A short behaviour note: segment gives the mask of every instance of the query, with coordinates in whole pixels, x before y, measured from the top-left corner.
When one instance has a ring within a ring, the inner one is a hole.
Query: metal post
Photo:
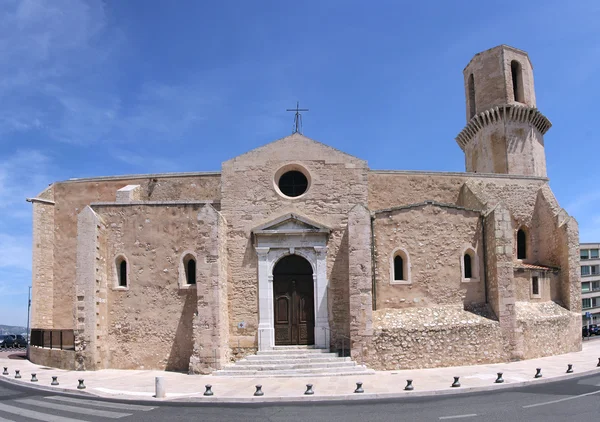
[[[29,286],[28,297],[28,302],[27,323],[27,335],[26,354],[28,360],[29,358],[29,350],[30,336],[29,332],[30,318],[31,298],[31,286]]]

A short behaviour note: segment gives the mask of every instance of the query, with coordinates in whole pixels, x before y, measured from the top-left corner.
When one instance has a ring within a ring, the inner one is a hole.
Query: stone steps
[[[276,346],[273,350],[260,351],[255,355],[251,355],[212,374],[218,376],[252,377],[261,376],[274,377],[293,376],[318,376],[367,375],[375,372],[358,365],[348,357],[339,357],[325,349],[317,349],[311,346]]]

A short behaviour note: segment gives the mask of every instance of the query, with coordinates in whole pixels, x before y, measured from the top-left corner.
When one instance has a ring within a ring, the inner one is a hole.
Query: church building
[[[466,100],[466,125],[455,139],[465,155],[466,173],[370,169],[365,161],[296,133],[252,150],[223,163],[220,172],[205,172],[98,177],[55,182],[31,201],[33,208],[33,260],[31,360],[39,364],[71,369],[159,369],[211,374],[251,355],[287,346],[306,345],[350,356],[355,363],[377,370],[435,367],[514,361],[581,350],[581,298],[578,223],[560,207],[547,182],[544,136],[552,124],[536,107],[532,65],[526,52],[502,44],[474,56],[463,71]]]

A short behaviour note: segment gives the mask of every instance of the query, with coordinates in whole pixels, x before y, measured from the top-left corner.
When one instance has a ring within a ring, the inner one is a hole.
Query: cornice
[[[477,114],[471,119],[455,139],[464,152],[466,146],[480,130],[491,124],[510,122],[528,123],[537,129],[543,135],[549,130],[552,124],[537,108],[513,104],[508,105],[497,106]]]

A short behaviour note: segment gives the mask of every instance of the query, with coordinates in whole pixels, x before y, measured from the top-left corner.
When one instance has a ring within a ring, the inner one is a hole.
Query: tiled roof
[[[550,267],[546,266],[538,265],[523,263],[519,263],[514,265],[514,268],[520,268],[532,270],[551,271],[559,271],[560,269],[561,268],[554,267]]]

